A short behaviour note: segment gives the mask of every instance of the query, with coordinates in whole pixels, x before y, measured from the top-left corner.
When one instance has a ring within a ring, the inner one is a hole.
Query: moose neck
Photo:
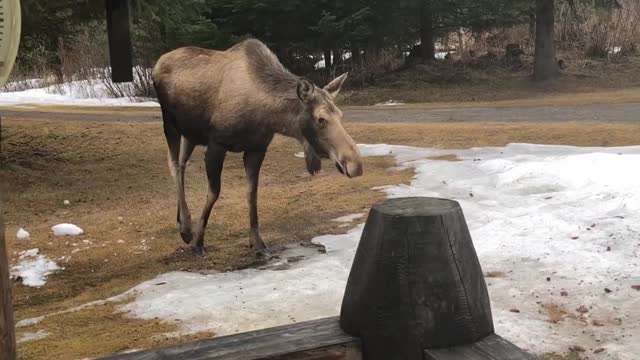
[[[304,105],[297,99],[285,98],[277,102],[270,122],[271,130],[281,135],[294,138],[298,140],[302,140],[302,133],[300,127],[300,122],[305,110]]]

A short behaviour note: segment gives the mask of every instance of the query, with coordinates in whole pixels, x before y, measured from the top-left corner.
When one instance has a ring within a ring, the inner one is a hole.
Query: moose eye
[[[317,121],[319,126],[322,127],[326,126],[327,121],[326,119],[321,117],[320,119],[319,117]]]

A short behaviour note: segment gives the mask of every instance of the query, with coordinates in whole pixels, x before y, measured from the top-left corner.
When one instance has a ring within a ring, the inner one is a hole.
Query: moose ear
[[[348,71],[333,80],[323,88],[325,90],[335,99],[348,75]]]
[[[307,79],[303,78],[299,78],[298,82],[297,83],[297,90],[296,88],[298,98],[302,101],[306,103],[307,102],[311,99],[315,89],[315,87],[313,83]]]

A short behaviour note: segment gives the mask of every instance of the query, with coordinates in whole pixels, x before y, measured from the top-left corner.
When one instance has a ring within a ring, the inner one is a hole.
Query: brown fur
[[[262,252],[265,248],[258,229],[257,204],[257,188],[260,167],[268,146],[276,133],[298,139],[304,146],[308,171],[313,174],[320,170],[320,157],[331,158],[341,172],[351,177],[362,175],[362,164],[357,147],[340,123],[342,112],[335,106],[334,99],[346,77],[342,75],[323,88],[318,88],[309,81],[291,74],[268,48],[258,40],[251,39],[242,42],[225,51],[219,51],[190,47],[179,48],[160,57],[152,73],[153,81],[162,110],[165,134],[169,149],[169,164],[176,181],[178,197],[178,221],[183,241],[193,244],[198,253],[203,253],[204,232],[212,207],[220,194],[220,176],[226,151],[244,152],[245,169],[249,180],[250,230],[251,246]],[[191,232],[191,220],[184,193],[184,172],[186,163],[196,145],[207,146],[206,160],[209,191],[206,205],[195,231]]]

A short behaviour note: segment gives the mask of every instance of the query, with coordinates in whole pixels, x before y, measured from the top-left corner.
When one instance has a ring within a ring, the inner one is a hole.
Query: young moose
[[[363,164],[357,146],[341,125],[342,112],[336,107],[334,100],[346,78],[346,73],[333,80],[323,88],[319,88],[307,79],[297,77],[284,68],[275,55],[260,41],[252,39],[242,42],[225,51],[216,51],[192,47],[179,48],[161,56],[153,70],[152,77],[162,112],[165,134],[169,150],[169,167],[177,185],[178,205],[177,221],[182,240],[192,245],[197,254],[202,255],[205,230],[212,208],[220,194],[223,163],[227,151],[244,152],[244,165],[249,184],[248,193],[250,228],[250,247],[259,255],[266,255],[266,247],[259,233],[257,206],[257,193],[259,173],[267,148],[276,133],[295,138],[303,144],[307,170],[313,175],[321,169],[321,158],[328,158],[334,161],[339,171],[350,178],[363,175]],[[206,170],[209,185],[206,203],[195,229],[191,228],[191,217],[185,198],[184,175],[186,164],[196,145],[207,146],[205,158]]]

